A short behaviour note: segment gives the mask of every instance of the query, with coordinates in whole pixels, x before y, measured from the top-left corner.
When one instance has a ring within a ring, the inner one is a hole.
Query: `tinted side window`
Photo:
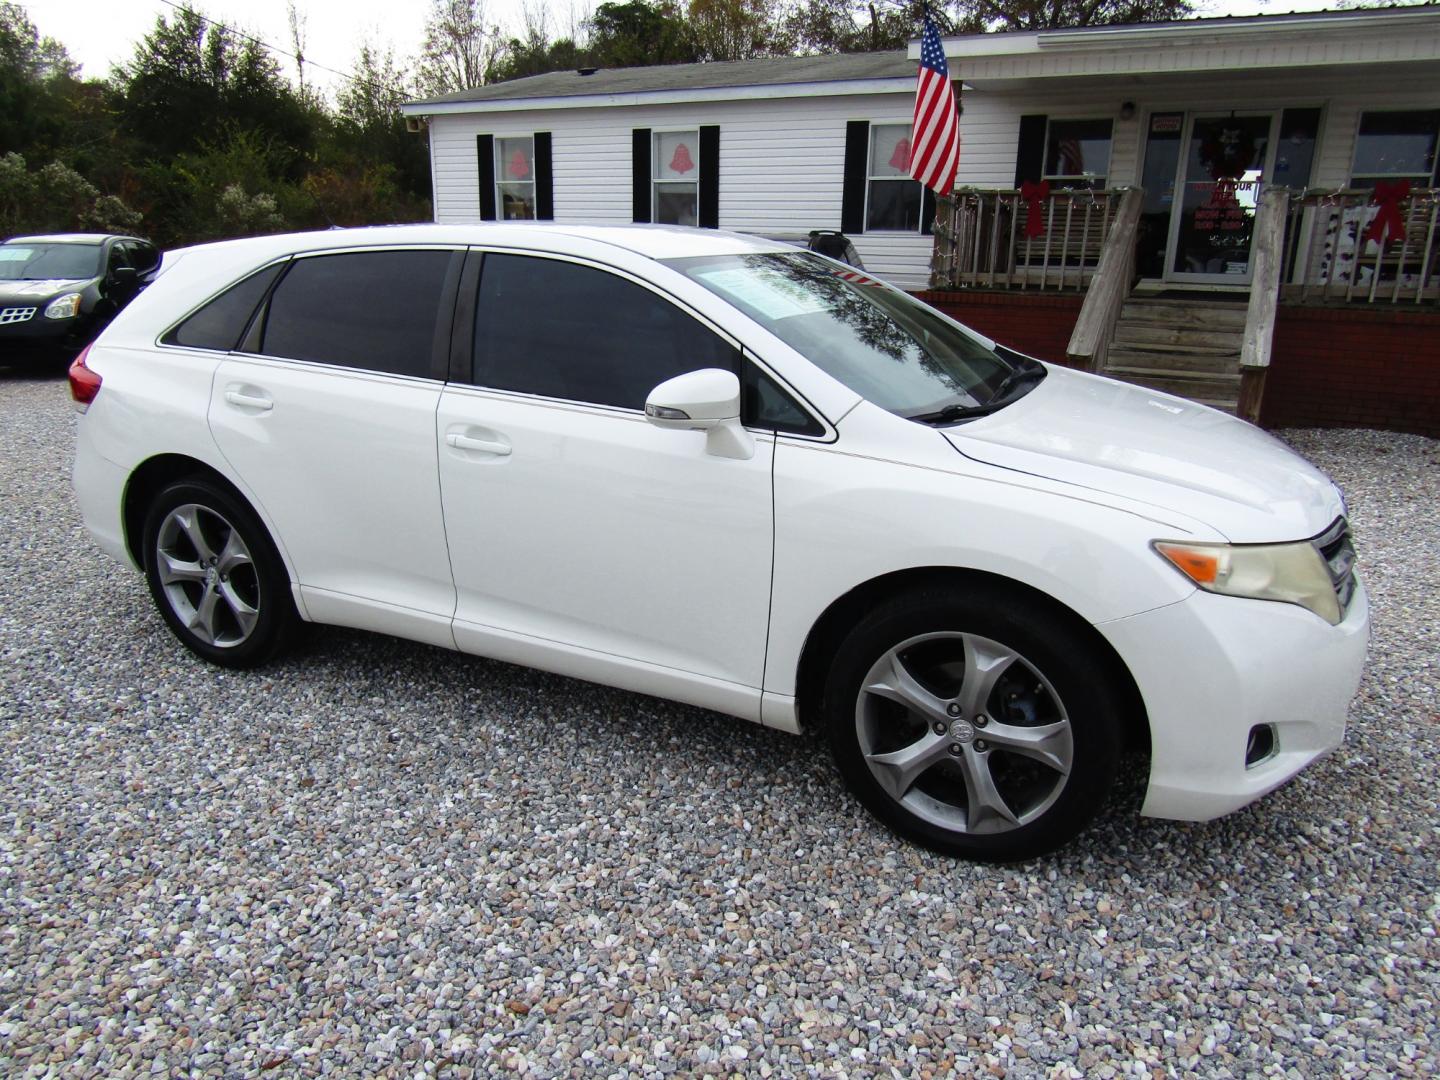
[[[483,386],[569,400],[641,410],[652,388],[675,375],[711,366],[739,372],[738,351],[674,305],[638,285],[607,272],[562,261],[534,257],[490,254],[485,256],[476,314],[474,382]]]
[[[227,289],[175,327],[161,339],[164,343],[196,348],[229,351],[236,348],[256,308],[283,267],[283,263],[262,269]]]
[[[435,333],[451,252],[430,250],[361,252],[296,259],[275,289],[269,302],[261,351],[268,355],[412,376],[431,377]]]

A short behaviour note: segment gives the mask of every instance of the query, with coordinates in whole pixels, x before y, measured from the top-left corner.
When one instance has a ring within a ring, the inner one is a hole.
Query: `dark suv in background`
[[[15,237],[0,243],[0,364],[69,359],[100,332],[112,317],[152,281],[160,265],[161,253],[149,241],[129,236],[78,233]]]

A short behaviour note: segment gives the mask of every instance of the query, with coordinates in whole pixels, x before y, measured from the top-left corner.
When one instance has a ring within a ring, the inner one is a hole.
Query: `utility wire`
[[[299,65],[307,65],[358,85],[385,92],[394,92],[397,88],[342,72],[275,46],[260,38],[208,17],[193,6],[173,0],[160,0],[160,2],[177,11],[190,13],[207,25],[259,46],[267,50],[295,61]],[[401,93],[410,93],[402,89]]]

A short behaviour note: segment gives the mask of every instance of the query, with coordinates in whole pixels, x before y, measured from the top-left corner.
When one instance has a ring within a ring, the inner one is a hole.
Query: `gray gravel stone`
[[[1371,660],[1344,748],[1263,802],[1213,824],[1185,825],[1137,818],[1138,774],[1094,829],[1055,859],[1010,869],[959,864],[898,843],[846,798],[819,745],[684,707],[370,635],[317,629],[295,655],[260,673],[224,673],[189,656],[165,631],[138,576],[100,556],[80,525],[68,487],[74,420],[62,382],[0,374],[0,1071],[9,1076],[667,1076],[700,1075],[941,1077],[952,1073],[1026,1077],[1429,1075],[1435,1071],[1440,969],[1436,857],[1437,659],[1440,643],[1440,444],[1419,437],[1350,431],[1288,433],[1291,441],[1346,487],[1376,621]]]

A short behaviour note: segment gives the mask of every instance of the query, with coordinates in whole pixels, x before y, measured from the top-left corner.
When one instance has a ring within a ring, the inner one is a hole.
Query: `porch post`
[[[1253,424],[1258,422],[1271,352],[1281,282],[1285,225],[1288,214],[1289,190],[1271,187],[1262,192],[1256,216],[1252,244],[1253,274],[1240,360],[1241,382],[1237,415]]]

